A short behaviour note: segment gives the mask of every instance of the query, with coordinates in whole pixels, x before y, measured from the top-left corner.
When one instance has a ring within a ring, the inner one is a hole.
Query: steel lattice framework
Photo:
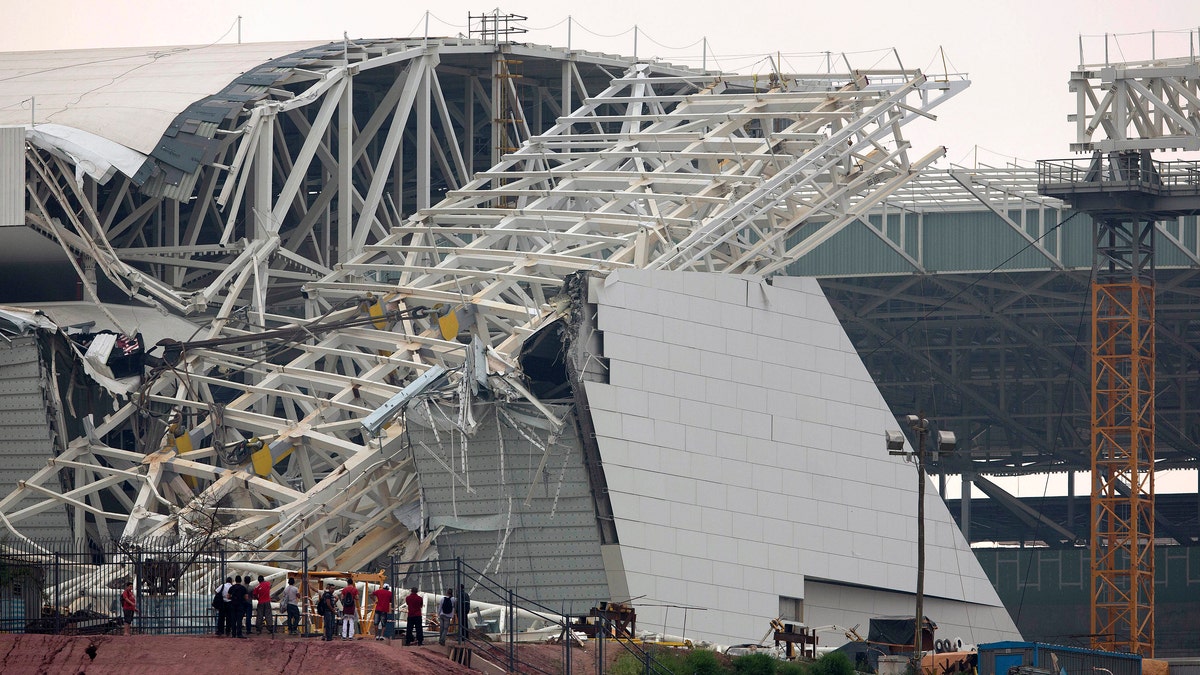
[[[1099,644],[1107,648],[1144,654],[1153,654],[1154,620],[1154,383],[1155,342],[1153,284],[1134,283],[1096,284],[1093,290],[1092,332],[1093,348],[1093,435],[1091,556],[1093,609],[1092,632]]]
[[[644,64],[632,68],[493,166],[450,188],[443,199],[404,221],[376,215],[402,133],[395,116],[374,111],[356,133],[348,116],[335,134],[327,124],[352,84],[353,68],[336,67],[291,103],[265,100],[251,110],[230,168],[253,157],[256,166],[280,166],[271,119],[316,107],[283,184],[232,169],[226,186],[253,185],[254,217],[245,242],[221,264],[201,263],[196,239],[183,246],[113,247],[104,227],[45,227],[66,247],[90,252],[98,268],[170,310],[200,312],[218,304],[201,339],[178,344],[127,403],[73,440],[51,464],[0,501],[4,527],[18,535],[23,521],[41,510],[67,507],[80,537],[91,525],[133,536],[191,533],[220,509],[221,533],[263,549],[311,547],[315,564],[353,570],[390,551],[416,561],[429,553],[437,535],[421,526],[418,480],[401,423],[363,425],[410,388],[422,388],[424,407],[453,402],[451,425],[464,440],[474,430],[470,401],[477,394],[532,407],[544,417],[522,426],[529,442],[562,430],[559,416],[527,388],[519,357],[524,340],[568,311],[558,295],[567,275],[635,268],[758,274],[774,273],[879,205],[943,154],[941,147],[914,159],[900,130],[967,86],[966,80],[931,82],[915,70],[753,78],[675,72]],[[432,81],[437,51],[433,46],[378,57],[406,63],[380,107],[395,112],[437,90],[415,84]],[[73,203],[52,162],[36,156],[44,183],[33,190]],[[335,193],[356,195],[324,236],[313,228]],[[450,157],[459,141],[417,137],[418,155],[439,146]],[[202,181],[203,204],[219,204],[216,184]],[[320,257],[319,238],[327,235],[341,259]],[[360,146],[378,151],[370,167],[357,162]],[[393,129],[370,144],[360,134],[388,125]],[[276,298],[305,315],[274,311]],[[131,434],[143,440],[128,448],[117,442]],[[200,276],[179,266],[210,269]],[[302,278],[318,268],[320,280]],[[35,505],[13,508],[31,496]]]
[[[1154,487],[1156,375],[1154,252],[1155,229],[1153,219],[1101,218],[1096,225],[1096,281],[1092,285],[1091,366],[1092,509],[1090,546],[1093,643],[1106,649],[1153,655],[1154,648],[1155,492]]]
[[[1200,194],[1191,162],[1154,162],[1151,150],[1179,148],[1193,150],[1200,148],[1200,99],[1195,95],[1199,72],[1194,58],[1108,66],[1095,71],[1082,66],[1072,77],[1072,89],[1078,93],[1076,150],[1095,150],[1086,170],[1070,162],[1070,175],[1063,175],[1055,162],[1040,162],[1040,192],[1065,197],[1073,206],[1094,216],[1095,226],[1091,336],[1091,641],[1098,647],[1153,656],[1155,645],[1154,597],[1155,587],[1155,442],[1156,354],[1155,221],[1200,212]],[[1091,135],[1102,127],[1107,139],[1091,143]],[[1105,92],[1103,99],[1096,96],[1095,85]]]
[[[1156,149],[1200,150],[1200,71],[1195,55],[1187,58],[1156,59],[1140,62],[1083,65],[1071,74],[1070,88],[1076,95],[1076,113],[1072,116],[1076,127],[1076,141],[1070,149],[1078,152]]]

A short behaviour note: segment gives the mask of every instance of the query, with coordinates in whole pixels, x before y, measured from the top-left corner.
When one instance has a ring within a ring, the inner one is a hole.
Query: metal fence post
[[[224,542],[218,540],[217,543],[220,569],[218,581],[218,588],[223,587],[224,581],[228,574],[226,549]],[[229,609],[227,605],[222,608],[217,610],[218,616],[216,619],[218,627],[228,631],[229,627]],[[225,614],[225,626],[220,624],[220,615],[223,610]],[[214,596],[216,590],[214,589]]]
[[[302,563],[303,567],[302,586],[306,595],[310,595],[312,591],[309,581],[309,564],[307,546],[303,550],[303,559]],[[309,634],[309,612],[302,612],[301,636]],[[301,608],[305,608],[305,603],[301,601]]]
[[[598,673],[604,673],[605,660],[604,655],[607,633],[606,619],[603,616],[599,618],[598,627],[599,625],[597,648],[597,664],[596,668]]]
[[[134,591],[140,596],[139,582],[142,577],[141,571],[142,563],[141,553],[139,551],[134,557],[133,576],[132,580],[134,585]],[[139,622],[139,627],[144,626],[144,615]],[[130,629],[130,634],[133,635],[132,623]]]
[[[512,589],[507,589],[507,613],[508,643],[508,672],[516,672],[515,667],[515,616],[514,595]]]
[[[55,588],[54,625],[54,633],[59,634],[62,628],[61,604],[61,564],[60,555],[57,551],[55,554],[54,567]]]
[[[564,655],[564,675],[572,675],[572,646],[573,636],[571,632],[571,626],[569,618],[563,613],[563,623],[564,629],[563,633]]]
[[[455,557],[455,570],[454,593],[458,594],[455,605],[457,618],[458,618],[456,636],[456,642],[462,644],[465,627],[465,614],[462,599],[462,592],[465,587],[463,581],[463,561],[460,555]]]

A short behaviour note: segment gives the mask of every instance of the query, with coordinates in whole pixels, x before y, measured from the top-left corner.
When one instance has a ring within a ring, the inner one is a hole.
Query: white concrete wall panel
[[[871,615],[911,613],[916,579],[916,474],[912,466],[884,452],[882,430],[898,426],[814,280],[776,277],[769,285],[756,278],[689,273],[622,270],[592,288],[611,372],[609,384],[586,384],[610,493],[630,595],[638,598],[639,627],[680,635],[686,619],[686,636],[728,643],[760,640],[781,596],[805,597],[806,624],[866,625]],[[1019,638],[1012,622],[934,489],[927,489],[927,613],[954,636],[977,642]]]

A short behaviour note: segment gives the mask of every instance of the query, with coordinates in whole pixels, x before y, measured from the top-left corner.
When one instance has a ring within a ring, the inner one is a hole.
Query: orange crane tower
[[[1082,65],[1072,73],[1070,87],[1077,96],[1077,139],[1071,150],[1091,153],[1090,159],[1038,161],[1040,194],[1058,197],[1092,218],[1094,238],[1090,359],[1091,411],[1091,630],[1093,647],[1154,656],[1155,506],[1155,239],[1158,223],[1200,213],[1200,187],[1195,180],[1199,166],[1195,161],[1157,161],[1150,156],[1153,150],[1200,150],[1200,131],[1193,102],[1199,78],[1195,55],[1177,59],[1154,58],[1136,63]],[[1106,138],[1092,139],[1100,131]]]
[[[1096,247],[1091,288],[1091,528],[1090,533],[1092,624],[1093,645],[1101,648],[1153,656],[1154,638],[1154,493],[1155,352],[1154,221],[1138,219],[1107,219],[1102,215],[1095,220]]]
[[[1064,199],[1074,208],[1093,218],[1094,248],[1091,289],[1091,531],[1091,625],[1093,647],[1153,656],[1154,640],[1154,441],[1155,407],[1154,244],[1156,221],[1175,217],[1156,202],[1166,164],[1151,161],[1149,151],[1096,152],[1089,161],[1039,161],[1039,192]]]

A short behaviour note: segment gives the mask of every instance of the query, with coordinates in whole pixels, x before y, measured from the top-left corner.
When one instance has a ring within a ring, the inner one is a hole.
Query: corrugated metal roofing
[[[568,408],[556,407],[555,413],[567,419],[566,430],[550,446],[550,454],[541,473],[542,449],[529,442],[526,435],[532,433],[546,443],[548,434],[541,430],[517,429],[495,413],[499,404],[475,405],[474,413],[482,428],[467,442],[445,430],[439,431],[440,439],[409,412],[413,454],[420,477],[424,511],[432,525],[454,522],[464,529],[448,526],[437,539],[440,559],[459,558],[516,588],[521,595],[555,607],[562,606],[585,612],[599,598],[610,597],[600,546],[597,522],[579,440]],[[424,590],[441,590],[427,581],[421,581]],[[468,497],[464,480],[473,492]],[[529,495],[531,506],[523,505]]]
[[[55,450],[51,436],[37,338],[33,336],[16,336],[9,341],[0,339],[0,457],[5,458],[0,464],[0,495],[8,495],[16,489],[18,481],[23,481],[46,466],[47,460],[54,456]],[[26,522],[21,531],[27,536],[42,539],[64,539],[71,536],[65,508],[47,510]],[[25,501],[13,510],[37,503],[35,499]]]

